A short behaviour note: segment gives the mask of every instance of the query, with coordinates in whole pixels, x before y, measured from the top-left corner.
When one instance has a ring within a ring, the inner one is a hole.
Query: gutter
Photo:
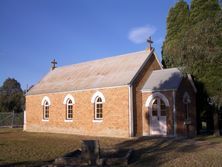
[[[129,137],[133,137],[134,135],[134,128],[133,117],[134,119],[133,112],[133,86],[131,85],[130,84],[128,88],[129,92],[128,91],[129,98],[128,96],[129,102],[129,114],[128,112],[129,116]]]
[[[26,110],[24,110],[24,114],[23,123],[23,131],[26,131],[26,124],[27,120],[26,115]]]

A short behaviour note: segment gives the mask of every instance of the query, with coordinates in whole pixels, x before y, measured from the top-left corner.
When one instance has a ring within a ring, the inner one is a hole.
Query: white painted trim
[[[113,89],[118,88],[127,87],[130,85],[126,84],[128,85],[123,85],[108,87],[104,87],[98,88],[100,87],[96,88],[84,89],[78,90],[68,91],[64,91],[52,92],[35,94],[29,94],[31,95],[27,94],[25,95],[28,96],[35,96],[49,94],[59,94],[70,93],[81,92],[94,90],[98,90],[99,92],[99,90],[108,89]]]
[[[23,122],[24,120],[23,125],[23,129],[25,132],[26,128],[27,119],[26,116],[26,110],[24,110],[24,118]]]
[[[92,122],[95,123],[99,123],[103,122],[103,119],[99,120],[97,120],[93,119]]]
[[[69,122],[69,123],[74,121],[70,119],[71,120],[65,119],[64,122]]]
[[[44,105],[44,102],[47,101],[49,106],[51,105],[51,102],[48,96],[44,96],[41,102],[41,105]]]
[[[129,112],[128,110],[129,118],[129,137],[133,137],[134,132],[133,121],[133,117],[134,119],[133,114],[133,87],[131,86],[129,86],[129,91],[128,92],[129,98],[128,96],[129,104]]]
[[[151,94],[147,99],[145,103],[145,107],[151,107],[152,105],[152,100],[157,97],[158,97],[163,100],[166,106],[169,107],[169,102],[165,95],[163,95],[163,94],[159,92],[154,92],[156,93]]]
[[[49,122],[49,120],[47,119],[42,119],[43,122]]]
[[[197,93],[197,90],[194,83],[192,78],[190,74],[186,75],[188,76],[188,79],[192,86],[195,93]]]
[[[173,120],[174,124],[174,135],[176,138],[177,134],[176,132],[177,128],[177,124],[176,113],[176,95],[175,91],[172,92],[173,100],[173,118],[174,122]]]
[[[105,103],[105,98],[103,94],[104,93],[102,93],[99,91],[98,91],[94,93],[91,99],[91,103],[95,103],[96,98],[99,97],[102,99],[102,103]]]
[[[67,94],[64,99],[63,104],[66,104],[68,99],[70,99],[74,105],[75,103],[74,97],[70,94]]]

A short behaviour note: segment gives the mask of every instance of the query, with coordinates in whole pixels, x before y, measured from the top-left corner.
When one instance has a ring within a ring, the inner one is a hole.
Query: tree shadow
[[[205,149],[205,147],[213,147],[217,143],[197,141],[194,139],[177,138],[163,137],[158,136],[154,137],[141,137],[136,139],[130,140],[118,144],[115,146],[122,148],[133,148],[134,150],[133,155],[132,155],[129,163],[133,166],[138,166],[136,165],[143,166],[158,166],[166,163],[169,161],[173,160],[177,157],[182,155],[179,153],[188,153],[195,152],[202,149]],[[169,156],[168,152],[169,153],[172,153],[176,156]]]

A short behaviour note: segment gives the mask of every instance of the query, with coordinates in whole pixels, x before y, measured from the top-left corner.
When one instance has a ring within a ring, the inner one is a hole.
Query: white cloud
[[[147,26],[138,27],[134,28],[129,32],[128,39],[134,43],[138,44],[141,43],[146,42],[146,41],[148,37],[153,35],[156,31],[156,28],[154,26],[146,25]]]

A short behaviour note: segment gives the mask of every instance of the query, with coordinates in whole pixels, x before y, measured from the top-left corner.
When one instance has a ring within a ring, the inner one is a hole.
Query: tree
[[[0,111],[5,112],[10,112],[14,110],[16,112],[20,112],[24,110],[24,103],[25,99],[24,98],[24,94],[21,88],[20,83],[18,83],[15,79],[9,78],[5,80],[2,87],[0,89]]]
[[[193,75],[196,83],[198,82],[202,83],[204,87],[198,87],[199,91],[206,91],[209,96],[205,98],[213,99],[214,108],[219,108],[222,104],[222,62],[222,10],[218,4],[217,0],[192,0],[191,3],[190,9],[188,8],[188,20],[185,25],[183,20],[180,24],[183,24],[182,29],[179,29],[179,33],[175,36],[171,35],[171,31],[168,30],[173,23],[171,23],[171,19],[167,18],[167,24],[168,26],[166,38],[163,47],[163,61],[166,65],[166,67],[173,67],[180,66],[184,67],[184,72],[189,73]],[[174,17],[170,11],[168,17]],[[186,14],[187,13],[187,9],[184,9]],[[176,4],[174,8],[178,7]],[[181,1],[177,3],[183,3]],[[178,18],[177,21],[181,21]]]
[[[180,53],[182,45],[181,46],[182,43],[180,42],[181,38],[183,38],[184,31],[187,29],[189,16],[189,6],[185,1],[181,0],[174,6],[174,7],[170,9],[167,19],[167,33],[163,46],[162,54],[163,58],[163,60],[162,64],[166,67],[170,67],[177,66],[178,63],[179,65],[181,61],[182,60],[178,59],[173,58],[175,57]],[[176,45],[177,47],[174,46]]]

